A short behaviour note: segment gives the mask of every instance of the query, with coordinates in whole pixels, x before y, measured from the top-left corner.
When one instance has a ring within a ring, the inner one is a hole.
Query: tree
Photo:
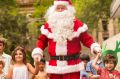
[[[43,18],[45,13],[48,8],[53,2],[55,0],[36,0],[34,4],[35,10],[35,11],[33,15],[35,17]]]
[[[16,1],[14,0],[0,0],[0,34],[4,36],[8,41],[8,46],[6,50],[8,53],[12,53],[11,52],[15,47],[17,45],[24,45],[28,44],[26,35],[28,31],[28,29],[26,27],[27,24],[26,17],[18,13],[18,8],[16,4]]]
[[[108,19],[110,15],[110,7],[112,0],[74,0],[76,1],[72,0],[74,1],[74,4],[76,8],[77,12],[76,16],[78,16],[78,18],[79,18],[90,26],[95,27],[97,26],[99,18],[103,18],[102,17],[104,14]]]

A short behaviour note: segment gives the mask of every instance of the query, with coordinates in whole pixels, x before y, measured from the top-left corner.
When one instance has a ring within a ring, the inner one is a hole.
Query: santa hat
[[[67,5],[65,6],[69,5],[73,5],[72,4],[71,0],[55,0],[54,3],[54,5]]]

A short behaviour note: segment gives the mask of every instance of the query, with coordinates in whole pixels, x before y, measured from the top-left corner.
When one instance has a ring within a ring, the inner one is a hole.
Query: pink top
[[[119,72],[116,70],[111,71],[111,72],[104,68],[100,68],[99,66],[98,73],[100,75],[100,79],[110,79],[109,75],[113,75],[114,77],[114,79],[120,79],[120,72]]]

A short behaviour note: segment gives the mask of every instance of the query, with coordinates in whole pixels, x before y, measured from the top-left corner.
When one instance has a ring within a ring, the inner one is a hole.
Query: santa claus
[[[101,50],[100,45],[94,42],[92,38],[87,32],[88,28],[86,24],[85,24],[79,20],[75,18],[75,8],[72,6],[71,1],[67,0],[55,0],[53,5],[49,8],[45,16],[45,17],[47,20],[47,21],[41,28],[41,33],[42,33],[39,38],[37,43],[37,47],[33,50],[32,55],[32,56],[34,59],[39,56],[41,58],[43,55],[43,51],[48,45],[48,51],[50,55],[50,59],[51,58],[48,64],[47,65],[46,70],[50,75],[50,79],[79,79],[80,77],[80,71],[83,67],[81,61],[80,57],[79,59],[81,48],[81,43],[85,46],[92,49],[90,50],[93,52],[100,52]]]

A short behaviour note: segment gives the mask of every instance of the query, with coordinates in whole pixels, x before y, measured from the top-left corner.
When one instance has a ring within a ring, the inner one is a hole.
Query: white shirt
[[[3,52],[2,56],[0,56],[1,59],[4,60],[5,66],[3,70],[3,73],[5,73],[5,76],[7,74],[11,64],[11,59],[12,59],[10,55],[6,54]]]

